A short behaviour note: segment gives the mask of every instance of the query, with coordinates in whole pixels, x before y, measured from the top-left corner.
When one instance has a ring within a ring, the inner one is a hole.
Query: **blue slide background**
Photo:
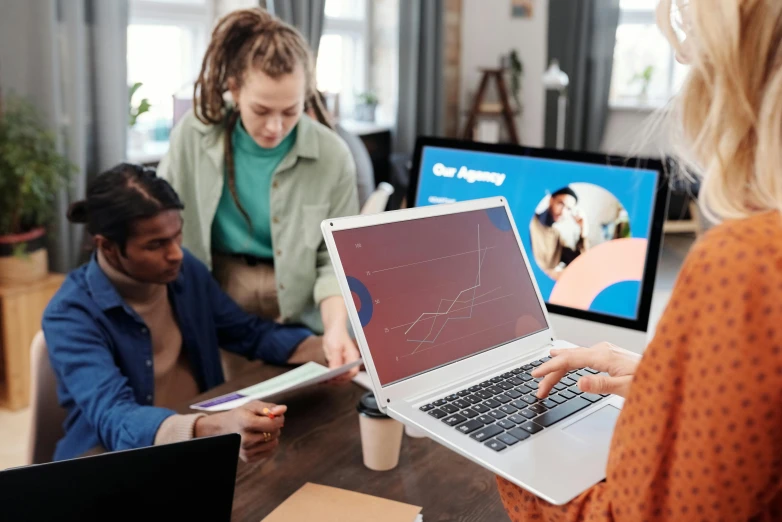
[[[649,239],[651,221],[658,181],[657,171],[489,153],[485,152],[426,147],[423,152],[416,202],[416,206],[431,205],[429,197],[442,197],[460,201],[500,196],[507,199],[543,297],[547,301],[556,283],[544,274],[531,257],[531,242],[529,232],[529,223],[538,204],[547,194],[573,183],[590,183],[604,188],[613,194],[628,212],[632,238]],[[617,282],[598,296],[591,305],[590,311],[632,319],[636,319],[641,287],[639,282]],[[464,165],[469,169],[507,174],[501,186],[481,181],[470,183],[465,179],[441,177],[433,174],[433,167],[439,163],[458,170]]]

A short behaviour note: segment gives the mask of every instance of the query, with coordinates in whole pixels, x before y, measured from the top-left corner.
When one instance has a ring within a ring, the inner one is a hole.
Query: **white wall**
[[[461,84],[461,108],[463,113],[470,109],[471,96],[476,93],[481,74],[477,68],[483,67],[496,68],[500,63],[500,56],[516,49],[525,68],[522,83],[522,102],[525,110],[517,123],[523,145],[542,146],[544,138],[545,96],[541,77],[547,66],[547,54],[548,0],[536,1],[533,17],[529,19],[511,18],[511,3],[482,0],[463,0]],[[466,119],[463,115],[460,130]]]
[[[657,158],[672,152],[667,125],[655,122],[658,118],[652,110],[640,108],[615,108],[610,110],[603,139],[602,150],[607,153],[625,155],[653,157]]]

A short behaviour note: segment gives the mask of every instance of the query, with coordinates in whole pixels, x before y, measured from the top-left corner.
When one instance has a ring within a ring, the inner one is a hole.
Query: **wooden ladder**
[[[511,141],[515,144],[520,144],[519,138],[514,118],[518,111],[513,110],[510,102],[509,93],[504,77],[505,69],[481,69],[482,75],[478,90],[474,98],[462,136],[466,140],[472,140],[475,126],[479,117],[484,116],[502,116]],[[495,79],[500,100],[500,104],[487,104],[483,101],[492,79]]]

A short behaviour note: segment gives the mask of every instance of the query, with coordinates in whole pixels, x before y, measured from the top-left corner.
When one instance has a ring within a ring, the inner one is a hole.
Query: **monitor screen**
[[[611,163],[605,155],[580,155],[581,161],[566,159],[565,153],[517,147],[511,154],[487,150],[481,145],[471,144],[472,149],[480,147],[485,150],[468,150],[462,144],[458,147],[419,146],[417,179],[413,200],[415,207],[503,195],[507,199],[543,297],[550,311],[590,319],[607,317],[609,323],[641,329],[646,329],[651,289],[647,300],[642,300],[645,278],[654,280],[654,271],[647,271],[649,263],[655,268],[659,247],[659,229],[650,253],[650,240],[654,234],[653,225],[661,184],[662,168],[643,168],[629,167],[630,162]],[[562,157],[541,157],[548,154]]]
[[[547,326],[544,311],[504,206],[489,209],[456,213],[333,232],[334,242],[353,297],[352,304],[359,318],[381,385],[385,386],[477,354],[544,330]]]

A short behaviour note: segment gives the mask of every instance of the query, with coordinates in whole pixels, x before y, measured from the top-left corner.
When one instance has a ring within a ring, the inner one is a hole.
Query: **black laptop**
[[[125,521],[177,520],[230,522],[240,441],[238,433],[132,450],[121,451],[64,461],[11,469],[0,472],[0,519],[11,521]]]

